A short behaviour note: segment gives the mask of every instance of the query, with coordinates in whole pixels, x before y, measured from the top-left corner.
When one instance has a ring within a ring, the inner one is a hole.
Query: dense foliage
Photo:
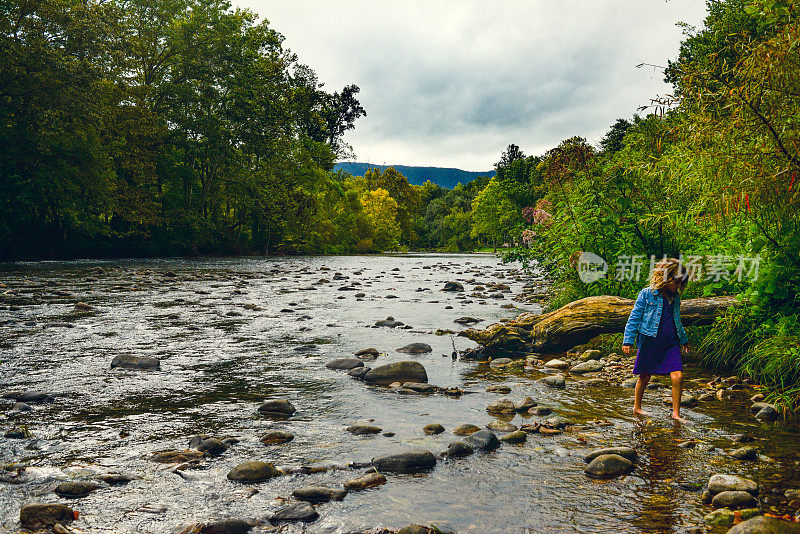
[[[614,294],[632,297],[645,284],[654,258],[681,256],[692,265],[689,296],[729,293],[740,294],[746,303],[701,333],[700,357],[711,366],[734,368],[770,387],[786,406],[800,406],[800,192],[800,122],[800,30],[797,24],[800,6],[792,0],[729,0],[709,2],[709,14],[702,29],[688,29],[677,60],[670,63],[665,75],[674,85],[674,95],[656,101],[653,114],[616,122],[597,149],[578,138],[568,139],[543,155],[539,168],[548,189],[543,201],[528,209],[527,228],[520,234],[524,244],[508,257],[534,263],[549,274],[558,289],[557,304],[590,295]],[[590,283],[581,282],[576,265],[580,251],[589,251],[609,261],[608,276]]]
[[[0,254],[3,258],[242,252],[247,251],[309,251],[322,248],[325,238],[317,233],[322,198],[336,197],[345,210],[333,223],[340,226],[363,209],[359,203],[346,200],[341,181],[330,173],[336,159],[349,151],[341,137],[364,112],[357,99],[358,87],[351,85],[332,93],[324,92],[313,71],[282,46],[283,37],[247,10],[234,9],[224,0],[89,1],[65,0],[10,1],[0,7],[0,198]]]

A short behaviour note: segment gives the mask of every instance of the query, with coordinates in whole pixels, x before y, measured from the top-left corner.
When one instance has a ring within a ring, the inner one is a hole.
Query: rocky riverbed
[[[548,289],[543,281],[485,255],[388,255],[384,256],[41,263],[0,265],[0,409],[0,530],[43,529],[58,532],[428,532],[425,526],[453,532],[724,532],[742,520],[741,532],[793,531],[796,526],[770,516],[795,517],[800,509],[800,433],[764,404],[756,383],[686,367],[685,426],[670,423],[665,380],[653,382],[644,403],[651,416],[643,420],[632,416],[631,361],[614,352],[577,350],[557,355],[520,354],[516,360],[471,361],[460,356],[475,345],[455,333],[538,311]]]

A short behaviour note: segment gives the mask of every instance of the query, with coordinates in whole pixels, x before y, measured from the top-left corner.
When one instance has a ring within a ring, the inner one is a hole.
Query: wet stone
[[[498,432],[512,432],[518,429],[516,426],[506,421],[498,419],[490,422],[486,425],[488,429]]]
[[[423,428],[423,432],[427,435],[434,435],[442,433],[446,430],[441,424],[433,423],[427,425]]]
[[[618,447],[613,447],[597,449],[591,451],[585,455],[584,460],[587,464],[599,456],[607,454],[613,454],[627,458],[630,462],[635,463],[637,459],[637,453],[635,449],[625,446]]]
[[[588,476],[596,478],[612,478],[626,474],[633,469],[633,463],[628,459],[616,454],[603,454],[593,459],[585,469],[585,472]]]
[[[265,415],[283,416],[288,417],[295,413],[296,409],[291,402],[285,399],[277,399],[273,400],[270,400],[261,405],[258,409],[259,412]]]
[[[519,430],[515,430],[499,438],[500,440],[505,442],[517,444],[525,442],[527,438],[527,433],[523,431]]]
[[[23,528],[30,530],[36,530],[53,527],[56,523],[65,524],[71,523],[75,519],[74,512],[70,507],[63,504],[49,503],[30,503],[22,506],[20,510],[20,523]]]
[[[495,434],[489,430],[481,430],[471,434],[466,437],[465,441],[476,449],[487,452],[494,450],[500,446],[500,442]]]
[[[252,530],[252,525],[246,521],[234,519],[203,523],[197,523],[189,526],[180,531],[179,534],[246,534]]]
[[[449,444],[447,450],[443,452],[444,456],[452,458],[469,456],[474,453],[473,447],[466,443],[461,441],[457,441]]]
[[[120,368],[134,370],[160,370],[160,361],[156,358],[144,356],[124,355],[116,355],[111,362],[111,368]]]
[[[202,458],[206,456],[203,452],[196,450],[167,450],[154,453],[150,456],[150,460],[159,463],[183,463]]]
[[[541,382],[550,387],[557,388],[565,388],[566,382],[564,375],[560,374],[555,375],[547,376],[541,379]]]
[[[406,345],[400,348],[396,349],[396,353],[397,352],[415,355],[420,354],[424,354],[432,352],[432,347],[425,343],[421,343],[417,342]]]
[[[524,413],[529,411],[533,407],[537,407],[537,402],[530,397],[526,397],[526,398],[518,402],[513,406],[516,412]]]
[[[363,367],[364,365],[363,361],[357,358],[339,358],[326,363],[326,368],[336,370],[349,370],[360,367]]]
[[[427,383],[428,379],[426,371],[423,365],[415,361],[401,361],[377,367],[373,369],[364,375],[363,380],[366,382],[378,385],[388,385],[394,382],[398,382],[402,383],[409,382],[416,382]]]
[[[54,493],[60,497],[67,498],[79,498],[84,497],[96,490],[102,487],[101,485],[86,481],[76,481],[72,482],[64,482],[55,487]]]
[[[746,491],[754,495],[758,494],[758,484],[754,481],[740,476],[721,474],[715,474],[708,480],[708,491],[713,495],[726,491]]]
[[[733,508],[752,507],[757,505],[757,501],[753,496],[753,495],[745,491],[725,491],[717,494],[712,498],[712,506],[715,508]]]
[[[757,516],[742,522],[730,529],[727,534],[800,534],[800,523],[786,521],[776,517],[764,516]]]
[[[758,451],[757,447],[753,446],[745,446],[730,452],[730,456],[736,459],[741,460],[756,460],[758,457]]]
[[[128,483],[133,479],[129,475],[112,473],[98,476],[97,479],[102,481],[112,486],[120,486]]]
[[[600,361],[593,360],[589,360],[578,364],[570,368],[570,372],[574,374],[580,374],[601,371],[606,365]]]
[[[197,450],[201,451],[211,456],[218,456],[224,453],[228,449],[228,445],[227,445],[220,440],[216,438],[209,438],[204,440],[197,446]]]
[[[382,474],[373,471],[362,476],[345,482],[344,487],[351,490],[361,490],[385,484],[387,480]]]
[[[511,388],[505,385],[495,384],[487,387],[486,391],[492,393],[507,394],[511,392]]]
[[[485,408],[488,413],[512,413],[516,412],[515,405],[512,400],[506,399],[501,399],[492,403]]]
[[[308,486],[304,487],[298,488],[292,492],[292,497],[298,500],[314,503],[322,503],[332,501],[340,501],[347,495],[347,490],[345,489],[330,488],[321,486]]]
[[[472,434],[481,430],[478,426],[471,424],[464,424],[455,428],[453,431],[454,435],[465,436]]]
[[[411,473],[423,471],[431,469],[436,465],[436,457],[429,451],[419,449],[415,449],[401,453],[377,457],[372,460],[372,464],[377,470],[385,472],[407,473]]]
[[[370,425],[353,425],[346,428],[346,431],[354,435],[360,436],[365,435],[372,435],[380,433],[382,430],[382,428],[376,426]]]
[[[293,503],[279,510],[268,518],[269,522],[273,524],[277,524],[285,522],[312,522],[319,518],[319,515],[313,507],[308,502],[300,502],[298,503]]]
[[[227,478],[232,481],[247,483],[256,483],[265,481],[280,475],[281,474],[272,464],[259,461],[248,461],[236,466],[228,473]]]
[[[262,436],[259,440],[262,444],[267,445],[273,445],[286,443],[291,441],[294,439],[294,435],[290,432],[286,431],[277,430],[268,432]]]

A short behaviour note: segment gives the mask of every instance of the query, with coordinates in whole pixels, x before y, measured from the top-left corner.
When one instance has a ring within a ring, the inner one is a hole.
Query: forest
[[[414,187],[396,169],[372,170],[360,177],[333,171],[335,162],[353,155],[343,137],[365,113],[355,83],[329,92],[311,68],[283,45],[283,37],[265,21],[222,0],[90,1],[36,0],[3,4],[0,31],[0,260],[177,255],[368,253],[398,250],[468,251],[512,243],[505,259],[541,269],[552,281],[556,305],[589,295],[608,294],[633,297],[644,281],[625,274],[619,258],[640,258],[646,273],[651,257],[676,256],[695,259],[690,295],[738,294],[745,302],[709,327],[692,332],[700,359],[712,367],[733,368],[771,387],[785,407],[800,404],[800,182],[800,67],[798,5],[794,0],[709,0],[707,17],[700,28],[685,27],[678,54],[663,69],[672,91],[616,120],[596,147],[577,135],[539,155],[528,155],[511,143],[494,164],[494,174],[446,190],[430,182]],[[594,253],[610,263],[609,276],[588,284],[581,281],[574,264],[581,250]]]

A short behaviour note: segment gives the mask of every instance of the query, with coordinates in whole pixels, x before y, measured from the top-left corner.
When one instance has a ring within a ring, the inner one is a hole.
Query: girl
[[[670,374],[672,386],[672,418],[677,421],[684,421],[679,414],[682,385],[682,372],[681,349],[688,354],[689,350],[688,340],[680,319],[680,294],[684,289],[688,281],[688,273],[679,260],[672,258],[668,258],[661,261],[655,266],[649,287],[642,289],[639,293],[624,330],[623,353],[629,357],[634,341],[639,345],[633,373],[639,375],[635,388],[634,412],[639,415],[644,415],[641,405],[644,390],[653,374]]]

